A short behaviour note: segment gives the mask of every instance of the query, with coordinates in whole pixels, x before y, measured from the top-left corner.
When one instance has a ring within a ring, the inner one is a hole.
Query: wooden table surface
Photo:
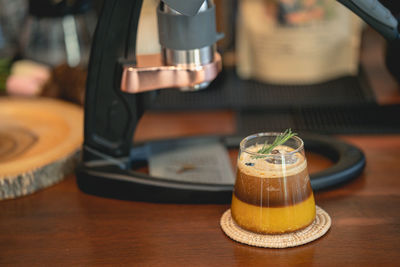
[[[107,199],[84,194],[78,190],[73,174],[62,182],[52,187],[22,198],[0,202],[0,266],[16,265],[33,266],[82,266],[105,265],[151,266],[273,266],[305,265],[328,266],[400,266],[400,135],[366,136],[340,136],[340,138],[358,146],[365,152],[367,163],[364,173],[355,180],[339,188],[316,193],[316,202],[329,213],[333,221],[330,231],[321,239],[300,247],[285,249],[263,249],[240,244],[229,239],[220,229],[219,218],[230,205],[188,205],[154,204]],[[135,136],[136,140],[199,134],[219,133],[224,134],[234,133],[235,128],[233,114],[228,111],[198,113],[149,113],[145,115]],[[363,49],[362,58],[371,77],[373,85],[380,103],[392,103],[400,100],[398,87],[384,69],[379,51],[383,41],[369,30]],[[310,154],[308,158],[312,172],[324,168],[330,164],[326,159]]]

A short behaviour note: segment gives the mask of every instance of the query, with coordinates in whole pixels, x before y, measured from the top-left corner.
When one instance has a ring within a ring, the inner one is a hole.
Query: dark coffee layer
[[[262,178],[246,174],[238,168],[234,192],[235,196],[242,201],[253,205],[265,207],[281,207],[294,205],[306,200],[312,193],[312,191],[308,174],[307,167],[298,173],[289,176],[283,177],[268,178],[266,177]]]

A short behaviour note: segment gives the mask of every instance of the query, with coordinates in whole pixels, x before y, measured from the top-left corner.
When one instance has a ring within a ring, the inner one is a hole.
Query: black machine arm
[[[125,158],[129,156],[133,134],[137,123],[143,112],[140,103],[141,94],[126,94],[120,91],[120,83],[122,70],[119,61],[131,61],[135,64],[136,35],[142,0],[117,0],[111,1],[105,0],[103,6],[94,37],[91,54],[87,83],[85,110],[85,135],[83,160],[88,161],[101,158],[103,154],[118,158]]]
[[[395,40],[400,38],[398,30],[398,22],[396,18],[392,15],[390,11],[381,4],[380,4],[378,0],[336,0],[351,10],[361,18],[384,37],[388,40]]]

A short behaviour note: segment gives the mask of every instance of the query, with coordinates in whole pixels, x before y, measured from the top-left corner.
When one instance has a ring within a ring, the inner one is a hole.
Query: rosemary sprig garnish
[[[257,151],[257,153],[262,154],[270,154],[277,146],[282,145],[291,138],[297,135],[298,134],[291,131],[293,130],[289,129],[286,129],[284,133],[281,134],[276,137],[272,144],[267,144],[267,141],[264,143],[262,148]],[[252,158],[261,158],[265,156],[263,156],[255,156]]]

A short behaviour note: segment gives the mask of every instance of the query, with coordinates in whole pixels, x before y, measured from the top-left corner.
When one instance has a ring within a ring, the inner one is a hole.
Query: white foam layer
[[[268,156],[261,158],[257,158],[252,154],[242,152],[238,161],[238,168],[240,168],[240,171],[245,174],[262,178],[278,178],[290,176],[301,172],[307,167],[307,163],[304,156],[298,152],[291,154],[285,154],[285,152],[290,152],[294,150],[287,146],[279,146],[275,148],[280,151],[281,155]],[[263,144],[258,144],[247,148],[245,150],[256,153],[262,148]],[[279,159],[283,162],[281,164],[273,163],[266,160],[268,159]]]

